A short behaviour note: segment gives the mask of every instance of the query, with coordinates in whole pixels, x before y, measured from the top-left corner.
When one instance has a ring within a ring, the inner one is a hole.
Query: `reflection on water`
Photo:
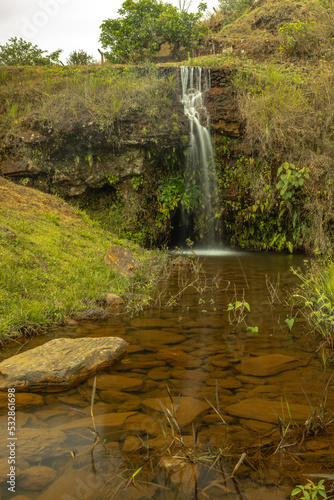
[[[90,414],[93,378],[64,393],[42,394],[44,405],[17,410],[18,464],[17,493],[33,499],[99,499],[103,498],[206,499],[289,499],[292,485],[306,481],[301,474],[324,471],[333,458],[328,442],[317,436],[311,442],[302,440],[302,434],[294,441],[282,441],[276,413],[282,414],[281,432],[289,424],[289,410],[295,423],[304,422],[308,414],[308,403],[304,391],[313,405],[323,388],[322,371],[314,340],[299,320],[290,333],[285,321],[290,312],[284,301],[284,290],[292,286],[294,279],[288,267],[302,265],[302,258],[288,255],[269,254],[225,253],[202,258],[203,270],[191,275],[191,269],[179,269],[171,279],[160,285],[161,308],[146,311],[137,317],[116,316],[106,321],[81,323],[76,326],[54,330],[48,336],[35,339],[22,349],[31,348],[55,337],[118,336],[130,343],[126,357],[109,370],[98,374],[94,413],[99,442],[93,447],[95,437]],[[230,326],[236,319],[227,313],[228,305],[241,300],[243,296],[251,311],[246,310],[246,323]],[[275,303],[271,303],[270,284],[276,285],[279,274],[279,288]],[[2,498],[13,498],[2,483]],[[334,399],[329,391],[329,406],[333,409]],[[6,451],[3,447],[0,461],[5,460]],[[4,430],[7,415],[1,418]],[[166,302],[175,306],[165,309]]]

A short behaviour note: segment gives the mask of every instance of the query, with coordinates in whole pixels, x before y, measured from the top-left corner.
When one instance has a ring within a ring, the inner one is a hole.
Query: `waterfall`
[[[215,163],[214,154],[209,127],[209,118],[207,110],[204,104],[202,86],[204,91],[210,89],[210,69],[204,76],[201,67],[181,67],[181,74],[182,94],[181,101],[184,106],[184,113],[189,118],[190,137],[188,148],[186,179],[195,179],[200,186],[201,193],[197,205],[197,211],[196,215],[197,223],[197,228],[201,242],[211,247],[217,243],[217,230],[215,218],[215,210],[218,206],[218,184],[215,169]]]

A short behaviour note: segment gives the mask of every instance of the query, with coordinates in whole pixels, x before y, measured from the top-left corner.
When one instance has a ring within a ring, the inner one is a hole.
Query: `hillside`
[[[67,317],[103,304],[108,293],[124,295],[130,292],[139,294],[136,304],[139,308],[140,300],[139,295],[145,288],[145,295],[154,284],[155,280],[156,266],[152,266],[152,257],[156,265],[163,262],[164,257],[141,249],[134,244],[120,239],[114,235],[105,232],[84,213],[73,209],[63,201],[51,195],[10,182],[0,178],[0,287],[1,292],[0,313],[0,344],[8,338],[24,333],[28,334],[40,332],[45,328],[65,321]],[[112,245],[121,245],[131,250],[141,263],[134,279],[124,277],[105,264],[104,259],[107,249]]]

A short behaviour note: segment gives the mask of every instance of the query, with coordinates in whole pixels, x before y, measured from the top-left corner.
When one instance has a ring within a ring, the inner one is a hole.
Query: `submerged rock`
[[[208,412],[210,408],[209,404],[194,398],[190,397],[180,397],[180,399],[175,412],[176,418],[181,428],[191,424],[193,422],[198,418]],[[161,403],[167,407],[171,411],[172,411],[170,398],[152,398],[144,400],[142,403],[144,407],[163,414]],[[173,400],[173,405],[176,405],[178,398],[174,397]]]
[[[249,375],[258,377],[261,376],[267,376],[274,375],[286,370],[289,370],[301,365],[302,363],[301,361],[293,357],[280,354],[270,354],[266,355],[248,358],[242,360],[240,364],[236,368],[244,375]]]
[[[244,400],[226,407],[223,409],[228,413],[235,416],[274,424],[278,422],[278,416],[279,416],[288,423],[290,421],[289,412],[290,412],[292,421],[299,423],[304,423],[308,418],[311,411],[310,406],[291,403],[288,410],[285,404],[282,405],[281,401],[275,401],[258,398],[248,398]]]
[[[20,478],[20,487],[29,490],[35,491],[39,491],[43,489],[47,486],[57,478],[57,474],[56,470],[49,467],[43,466],[35,466],[27,469],[23,472]]]
[[[127,342],[119,338],[109,338],[55,339],[31,350],[14,356],[0,363],[0,390],[5,390],[10,387],[20,391],[39,391],[54,392],[66,390],[80,383],[97,372],[114,364],[126,351]]]

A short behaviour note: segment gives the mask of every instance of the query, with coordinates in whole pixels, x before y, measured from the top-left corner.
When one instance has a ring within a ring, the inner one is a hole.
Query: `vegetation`
[[[334,262],[330,259],[323,261],[311,261],[308,265],[308,269],[304,274],[299,270],[293,270],[294,274],[300,279],[300,283],[294,292],[294,296],[300,309],[300,313],[306,318],[313,331],[317,334],[321,334],[322,338],[333,346],[334,324]]]
[[[85,51],[81,49],[79,50],[75,50],[71,52],[69,57],[67,60],[67,64],[72,65],[88,65],[93,63],[94,62],[94,58]]]
[[[139,61],[158,53],[164,44],[169,44],[175,55],[182,47],[187,50],[191,49],[206,32],[206,25],[200,26],[199,22],[207,6],[202,2],[198,7],[197,13],[190,13],[183,9],[179,10],[169,3],[164,3],[159,0],[125,0],[118,12],[121,17],[117,19],[108,19],[102,22],[100,40],[104,49],[106,50],[105,54],[111,63],[126,63],[130,61]]]
[[[2,192],[12,194],[1,198],[0,223],[1,228],[10,227],[11,232],[0,231],[0,288],[1,292],[0,313],[1,343],[7,338],[23,333],[29,334],[63,321],[72,314],[93,307],[110,292],[123,295],[129,292],[143,292],[147,294],[154,284],[154,270],[151,263],[145,269],[145,261],[149,262],[153,254],[138,249],[135,244],[122,240],[111,234],[103,231],[82,212],[75,213],[68,205],[54,197],[26,188],[2,181]],[[143,264],[134,281],[118,274],[104,263],[104,256],[108,247],[113,244],[127,246]],[[157,254],[154,255],[156,263]]]
[[[26,41],[21,38],[13,37],[5,44],[0,46],[0,66],[39,66],[55,64],[60,64],[59,57],[62,51],[61,48],[49,54],[44,50],[40,49],[38,46]]]

